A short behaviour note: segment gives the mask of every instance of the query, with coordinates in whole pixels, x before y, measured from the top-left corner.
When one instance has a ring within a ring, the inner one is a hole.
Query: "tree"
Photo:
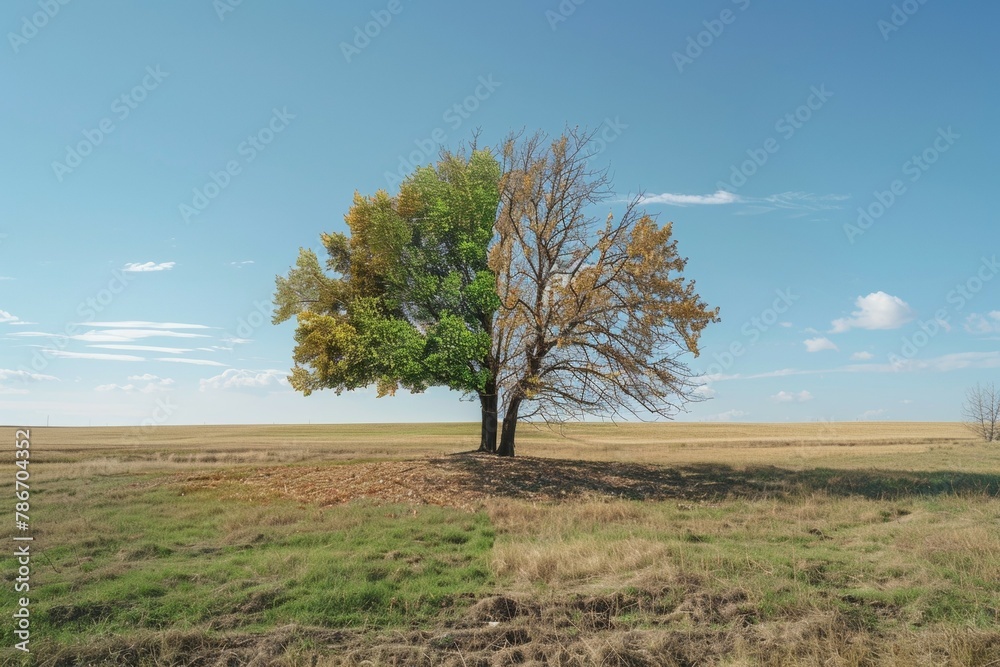
[[[420,168],[402,184],[396,197],[380,190],[373,198],[357,194],[345,220],[351,234],[322,234],[321,239],[329,257],[326,267],[333,275],[321,270],[316,253],[304,248],[287,277],[276,277],[275,325],[297,315],[291,386],[307,395],[323,387],[345,392],[375,384],[380,396],[394,393],[401,387],[416,393],[436,385],[478,395],[482,411],[481,450],[496,451],[497,412],[496,366],[489,343],[498,302],[494,278],[487,266],[487,249],[491,239],[498,205],[500,168],[492,153],[473,147],[469,155],[444,153],[436,166]]]
[[[994,384],[983,385],[978,384],[967,391],[965,403],[963,405],[963,418],[966,425],[979,437],[987,442],[1000,441],[1000,430],[998,426],[1000,422],[1000,394]]]
[[[590,210],[612,194],[607,173],[589,168],[591,136],[571,129],[550,144],[542,133],[527,138],[509,137],[501,148],[503,172],[500,188],[500,209],[488,264],[495,274],[500,306],[492,333],[492,347],[504,412],[498,455],[513,456],[517,422],[525,417],[538,417],[549,423],[590,414],[609,417],[650,414],[669,418],[688,401],[697,400],[692,374],[681,358],[686,350],[697,356],[700,332],[710,323],[718,321],[718,309],[709,309],[682,274],[687,259],[679,257],[669,224],[662,227],[638,208],[638,196],[616,217],[610,213],[602,225]]]

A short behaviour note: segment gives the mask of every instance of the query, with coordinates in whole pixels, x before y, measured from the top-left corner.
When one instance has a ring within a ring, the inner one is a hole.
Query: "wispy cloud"
[[[870,330],[879,330],[896,329],[911,321],[915,318],[915,314],[908,304],[900,298],[886,293],[881,290],[864,296],[860,296],[854,301],[857,309],[851,313],[851,317],[835,319],[832,323],[831,333],[842,333],[854,328]]]
[[[859,417],[860,420],[865,421],[870,421],[879,419],[886,414],[886,410],[881,408],[866,411],[862,413]]]
[[[813,353],[826,350],[839,351],[839,348],[831,341],[825,337],[815,337],[804,341],[807,352]]]
[[[145,361],[145,358],[131,355],[106,354],[100,353],[82,353],[51,349],[45,349],[45,353],[57,358],[70,359],[102,360],[105,361],[119,361],[134,362]]]
[[[714,193],[706,195],[692,195],[669,193],[665,193],[653,195],[645,195],[640,198],[639,203],[644,205],[649,204],[664,204],[678,206],[705,205],[720,205],[737,203],[741,200],[739,196],[724,190],[718,190]]]
[[[226,367],[227,365],[219,362],[200,359],[167,358],[156,358],[155,361],[181,363],[195,365]]]
[[[5,382],[11,380],[16,380],[24,382],[58,381],[58,377],[36,373],[23,370],[18,370],[4,369],[0,368],[0,382]]]
[[[871,353],[866,351],[862,351],[851,354],[851,359],[854,360],[864,361],[871,360],[875,356]]]
[[[55,334],[35,331],[10,333],[9,336],[16,337],[40,337],[65,339],[93,343],[127,343],[137,340],[154,337],[191,338],[210,338],[208,335],[173,331],[163,329],[106,329],[102,330],[94,330],[69,336],[62,334]]]
[[[254,264],[254,260],[245,260],[241,261],[236,261],[230,262],[230,266],[240,269],[246,266]]]
[[[926,372],[948,372],[967,369],[991,369],[1000,368],[1000,350],[987,352],[971,352],[953,353],[926,359],[901,359],[894,362],[849,364],[841,367],[818,369],[796,369],[788,368],[753,374],[718,374],[702,376],[703,381],[718,382],[806,375],[819,375],[835,373],[875,373]]]
[[[20,318],[4,310],[0,310],[0,324],[9,323],[16,323],[21,321]]]
[[[126,272],[154,272],[170,270],[177,264],[174,262],[169,262],[157,263],[149,261],[151,262],[139,263],[127,263],[122,270]]]
[[[179,348],[122,344],[105,344],[103,345],[90,345],[86,347],[98,349],[105,349],[152,352],[175,354],[181,354],[193,351],[191,348]]]
[[[640,196],[639,203],[643,205],[662,204],[676,206],[721,205],[741,205],[736,213],[740,215],[756,215],[780,210],[802,216],[814,213],[835,210],[843,208],[843,202],[850,199],[849,195],[835,194],[821,195],[812,193],[791,191],[760,197],[740,195],[721,189],[711,194],[700,194],[696,195],[675,193],[666,193]]]
[[[804,215],[843,208],[842,202],[849,200],[850,196],[837,194],[823,195],[801,192],[786,192],[759,198],[749,197],[741,198],[741,202],[748,206],[737,213],[747,215],[762,214],[779,210],[798,213]]]
[[[219,375],[200,381],[200,390],[205,391],[211,389],[219,390],[240,389],[258,389],[273,386],[288,386],[287,371],[275,370],[254,371],[248,370],[228,369]]]
[[[115,322],[96,322],[76,323],[77,325],[110,328],[147,329],[207,329],[212,328],[204,325],[166,322],[134,321],[117,321]]]

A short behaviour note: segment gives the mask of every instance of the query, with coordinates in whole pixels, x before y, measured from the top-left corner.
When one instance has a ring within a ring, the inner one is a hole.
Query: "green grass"
[[[59,491],[40,490],[35,493],[33,522],[40,527],[33,548],[32,636],[66,644],[91,635],[126,635],[138,629],[240,628],[251,630],[291,623],[328,627],[407,627],[438,620],[468,595],[480,593],[491,585],[489,558],[494,534],[485,515],[434,507],[378,506],[361,502],[325,509],[278,501],[261,506],[222,498],[216,491],[184,491],[177,483],[150,487],[148,479],[121,477],[59,482]],[[0,594],[0,605],[14,608],[13,586],[7,585]],[[3,624],[0,632],[7,647],[14,643],[11,625]],[[0,559],[0,570],[8,574],[17,567],[11,557]]]

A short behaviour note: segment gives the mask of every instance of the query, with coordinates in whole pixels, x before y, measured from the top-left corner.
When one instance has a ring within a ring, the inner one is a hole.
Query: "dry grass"
[[[590,461],[615,461],[675,465],[721,462],[728,465],[779,465],[787,467],[877,467],[889,465],[898,470],[991,471],[1000,467],[1000,452],[988,454],[978,450],[970,455],[971,434],[959,423],[825,422],[797,424],[623,423],[576,423],[559,429],[537,428],[529,424],[519,429],[518,455]],[[478,445],[477,424],[432,424],[163,426],[148,430],[129,428],[33,428],[35,455],[47,476],[78,476],[80,463],[87,465],[87,475],[104,475],[207,470],[249,465],[405,459],[472,450]]]

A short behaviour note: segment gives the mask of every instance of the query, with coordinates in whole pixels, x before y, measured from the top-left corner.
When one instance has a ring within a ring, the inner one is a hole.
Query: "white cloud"
[[[28,372],[30,371],[5,369],[0,368],[0,382],[15,379],[21,381],[29,381],[33,382],[44,381],[58,381],[58,378],[53,376]]]
[[[230,262],[230,266],[237,268],[243,268],[244,266],[251,265],[255,263],[253,260],[245,260],[241,261],[236,261]]]
[[[794,324],[790,322],[779,322],[779,326],[783,327],[784,328],[791,328]]]
[[[233,344],[247,344],[252,342],[252,339],[233,337],[227,337],[220,340],[223,342]],[[233,349],[231,348],[219,348],[222,349]]]
[[[151,346],[123,344],[106,344],[102,345],[89,345],[90,348],[103,349],[129,350],[134,351],[143,351],[176,354],[180,354],[192,351],[190,348],[178,348]]]
[[[168,384],[173,384],[174,380],[167,378],[161,378],[153,374],[148,373],[141,375],[130,376],[126,379],[133,381],[151,382],[156,381]]]
[[[196,359],[170,358],[156,358],[155,361],[179,363],[194,365],[200,365],[213,366],[226,367],[226,364],[208,360]]]
[[[702,384],[695,388],[692,392],[696,396],[708,399],[716,396],[717,392],[710,385],[706,384]]]
[[[20,321],[20,318],[4,310],[0,310],[0,323],[16,323]]]
[[[794,392],[780,391],[769,398],[777,402],[806,402],[813,399],[813,397],[810,392],[804,390],[800,392]]]
[[[212,389],[218,390],[235,389],[256,389],[274,386],[288,386],[287,371],[273,370],[256,371],[246,370],[228,369],[221,374],[201,381],[200,386],[201,391]]]
[[[868,421],[875,420],[880,418],[886,414],[886,409],[879,409],[869,410],[865,412],[860,415],[859,419],[863,421]]]
[[[73,359],[106,360],[104,361],[127,361],[131,362],[140,361],[145,361],[144,357],[125,355],[94,353],[81,353],[50,349],[45,349],[45,353],[58,358]]]
[[[42,337],[75,340],[92,343],[128,343],[145,338],[158,337],[187,338],[209,338],[210,335],[171,331],[164,329],[104,329],[102,330],[93,330],[80,334],[70,336],[35,331],[10,333],[9,336],[24,337]]]
[[[739,410],[730,410],[705,418],[706,421],[730,422],[747,416],[751,413]]]
[[[813,353],[828,350],[839,351],[839,348],[831,341],[825,337],[816,337],[804,341],[804,344],[808,352]]]
[[[871,330],[881,330],[898,328],[913,320],[915,316],[909,305],[897,296],[893,296],[879,290],[864,297],[859,296],[855,302],[857,309],[850,318],[840,318],[833,321],[831,333],[840,333],[855,328]]]
[[[76,323],[77,325],[110,328],[143,329],[207,329],[212,328],[207,326],[198,324],[175,323],[169,322],[165,323],[145,321],[116,321],[112,322],[96,322]]]
[[[129,376],[127,380],[138,382],[144,382],[146,386],[140,387],[131,383],[126,385],[110,384],[106,384],[95,387],[95,391],[104,392],[121,391],[125,393],[143,393],[148,394],[160,391],[169,391],[175,380],[168,378],[163,378],[150,374],[145,374],[136,376]]]
[[[964,327],[967,332],[975,334],[985,334],[1000,333],[1000,311],[992,311],[984,315],[977,313],[970,314],[965,320]]]
[[[122,270],[126,272],[152,272],[170,270],[177,264],[174,262],[154,263],[156,262],[151,262],[139,263],[127,263]]]
[[[865,361],[870,360],[875,357],[872,353],[865,351],[856,352],[851,355],[851,359],[856,360]]]
[[[723,190],[719,190],[714,193],[709,195],[688,195],[682,194],[666,193],[655,195],[647,195],[640,198],[639,203],[644,205],[647,204],[663,204],[679,206],[698,205],[719,205],[736,203],[740,201],[740,197],[732,193]]]
[[[136,389],[134,385],[103,384],[95,387],[94,390],[100,392],[122,391],[128,393],[133,393]]]

